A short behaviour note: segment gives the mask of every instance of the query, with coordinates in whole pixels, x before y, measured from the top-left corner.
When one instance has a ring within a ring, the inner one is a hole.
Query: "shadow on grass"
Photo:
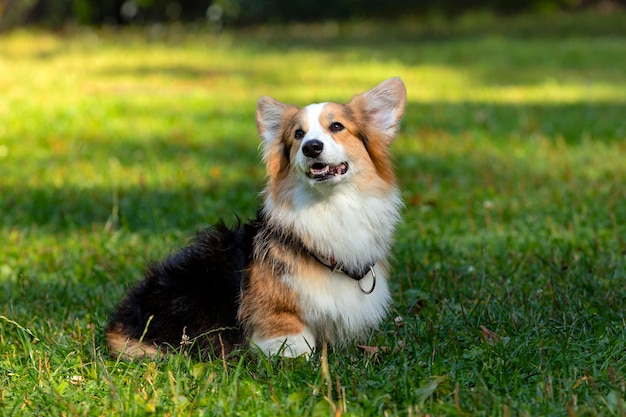
[[[258,181],[230,183],[211,189],[203,189],[193,186],[177,186],[170,189],[142,187],[121,187],[117,189],[106,187],[85,190],[74,187],[52,188],[21,188],[18,193],[13,188],[0,187],[0,192],[4,197],[1,205],[4,216],[4,225],[20,229],[35,228],[61,234],[73,229],[116,228],[122,227],[131,231],[152,230],[156,233],[163,233],[173,229],[192,229],[207,226],[221,217],[234,222],[238,216],[245,220],[254,216],[256,206],[259,201],[258,194],[261,189]]]
[[[622,116],[626,111],[626,102],[605,102],[542,104],[514,104],[467,102],[456,103],[438,102],[422,104],[409,103],[403,123],[405,131],[409,134],[419,128],[431,128],[448,135],[458,135],[475,132],[487,135],[491,141],[507,140],[512,137],[531,137],[537,135],[562,140],[569,144],[580,144],[586,140],[607,142],[623,140],[626,135],[626,121]]]
[[[242,141],[225,139],[222,145],[192,141],[175,133],[173,137],[158,137],[140,140],[95,138],[77,142],[77,149],[70,146],[61,153],[50,153],[39,159],[39,166],[64,166],[69,177],[64,185],[54,186],[44,180],[41,186],[23,185],[16,187],[0,184],[0,210],[3,214],[3,225],[22,230],[34,228],[59,235],[72,229],[124,228],[131,231],[152,230],[157,234],[173,230],[200,228],[212,223],[221,217],[235,221],[237,215],[244,219],[254,216],[264,178],[258,175],[261,164],[256,140]],[[100,173],[105,178],[110,177],[103,185],[79,187],[82,167],[89,158],[93,159],[91,171],[116,170],[115,166],[134,172],[128,182],[112,179],[114,174]],[[156,177],[150,170],[160,171]]]
[[[133,231],[146,229],[161,233],[173,229],[191,229],[214,222],[219,217],[234,218],[235,213],[244,219],[253,215],[259,201],[258,194],[262,189],[264,179],[258,175],[261,164],[256,140],[219,140],[220,144],[206,145],[175,138],[164,137],[140,142],[128,139],[107,141],[96,139],[83,142],[80,157],[83,162],[91,155],[101,161],[108,157],[117,159],[125,166],[141,166],[149,153],[146,169],[160,169],[159,165],[181,166],[170,182],[156,186],[119,184],[89,188],[72,186],[12,187],[0,184],[0,210],[4,215],[4,224],[17,228],[44,227],[51,232],[87,228],[110,223]],[[608,143],[623,139],[626,134],[626,103],[587,103],[548,105],[507,105],[488,103],[440,103],[409,103],[401,134],[404,140],[419,141],[421,132],[428,131],[431,135],[454,136],[467,135],[485,138],[494,144],[538,135],[551,140],[559,139],[570,145],[578,145],[590,140]],[[448,160],[420,154],[403,152],[401,145],[397,144],[392,148],[402,182],[410,184],[410,177],[415,169],[428,170],[435,176],[445,172],[480,172],[484,167],[485,157],[469,154],[461,159]],[[187,163],[206,169],[207,177],[196,178],[184,172]],[[211,179],[208,172],[215,167],[222,167],[238,175]],[[69,149],[66,155],[49,156],[51,163],[66,158],[71,162],[75,157]],[[520,177],[533,175],[531,166],[518,166]],[[80,176],[80,172],[69,173]]]

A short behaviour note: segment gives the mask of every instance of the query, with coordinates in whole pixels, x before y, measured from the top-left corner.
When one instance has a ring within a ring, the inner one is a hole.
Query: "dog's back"
[[[244,341],[241,328],[236,318],[239,306],[243,272],[251,260],[253,239],[258,229],[256,221],[230,229],[221,223],[199,232],[193,242],[181,251],[148,267],[145,278],[132,288],[118,307],[111,319],[106,332],[111,353],[125,357],[157,356],[159,350],[176,349],[192,349],[192,353],[205,357],[228,353]]]

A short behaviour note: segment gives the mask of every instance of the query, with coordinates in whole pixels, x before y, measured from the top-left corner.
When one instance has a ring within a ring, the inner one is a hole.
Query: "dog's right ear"
[[[257,128],[262,141],[261,147],[264,161],[271,178],[275,178],[288,167],[289,161],[284,158],[286,146],[282,137],[282,131],[289,118],[298,111],[297,107],[279,102],[269,97],[265,96],[259,99],[257,106],[256,118]]]
[[[280,133],[285,120],[285,116],[289,113],[288,110],[296,110],[295,106],[288,105],[277,101],[268,96],[264,96],[259,99],[257,104],[256,119],[257,128],[260,136],[266,143],[274,140]]]

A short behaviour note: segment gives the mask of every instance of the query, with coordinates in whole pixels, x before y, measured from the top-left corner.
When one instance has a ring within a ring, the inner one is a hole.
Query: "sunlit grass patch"
[[[352,23],[255,28],[216,34],[197,28],[72,29],[62,34],[26,30],[4,35],[0,40],[0,348],[0,408],[16,415],[186,414],[325,415],[336,411],[349,415],[624,415],[626,268],[626,144],[626,50],[620,16],[581,16],[503,19],[481,16],[449,22]],[[331,389],[318,356],[311,362],[261,359],[252,351],[232,360],[200,363],[185,357],[130,363],[117,362],[107,356],[101,331],[112,308],[149,259],[163,256],[186,242],[195,230],[223,217],[228,223],[254,216],[264,178],[254,120],[256,99],[263,94],[300,105],[323,100],[345,100],[396,74],[405,80],[410,97],[401,131],[392,149],[406,208],[396,238],[392,286],[395,302],[388,321],[366,342],[372,349],[329,353]]]

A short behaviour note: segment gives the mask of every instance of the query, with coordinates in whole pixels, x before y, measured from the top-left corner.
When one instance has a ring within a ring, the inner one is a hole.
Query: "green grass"
[[[0,415],[330,415],[336,415],[581,416],[626,416],[626,31],[622,14],[503,18],[480,16],[449,22],[358,23],[256,28],[215,35],[201,29],[176,27],[115,30],[71,30],[58,35],[29,29],[0,37]],[[343,101],[396,74],[406,80],[409,96],[407,113],[393,152],[406,206],[404,220],[398,229],[392,283],[395,305],[388,321],[365,342],[380,349],[371,355],[355,349],[329,353],[329,372],[323,372],[321,359],[287,361],[264,359],[252,352],[230,361],[197,362],[178,355],[157,361],[117,362],[107,356],[102,333],[107,317],[128,286],[138,278],[147,259],[159,257],[184,244],[193,231],[220,218],[252,217],[263,182],[254,117],[256,99],[263,94],[299,104],[331,99]]]

